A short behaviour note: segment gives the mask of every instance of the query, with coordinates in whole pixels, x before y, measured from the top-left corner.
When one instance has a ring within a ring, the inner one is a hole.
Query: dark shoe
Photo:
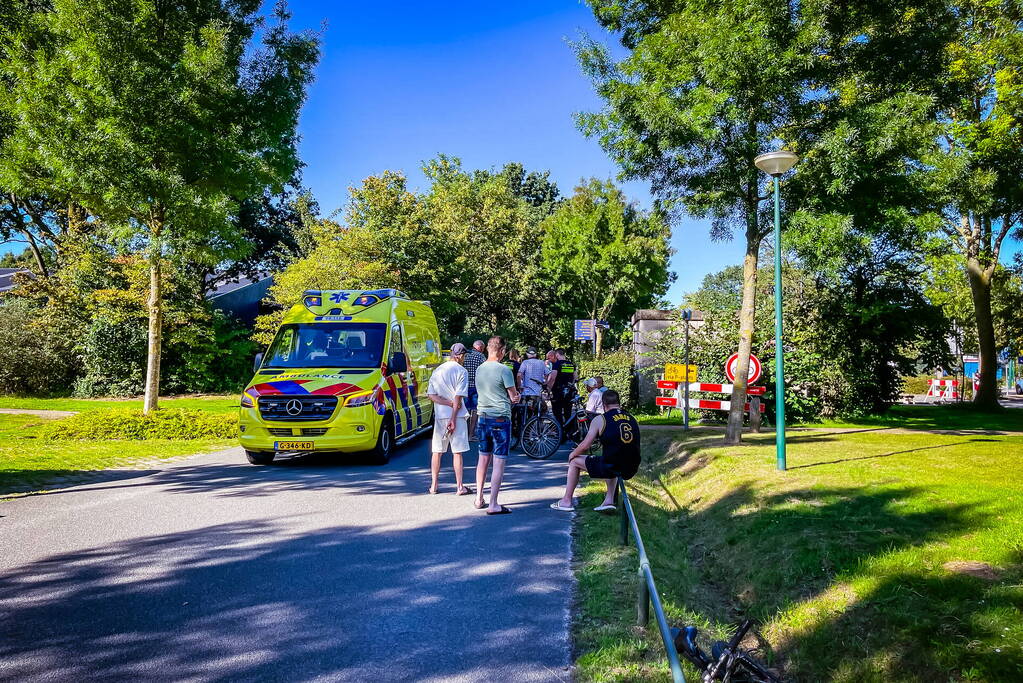
[[[493,515],[497,515],[510,514],[512,511],[508,508],[502,505],[499,511],[492,511],[488,510],[486,514],[489,516]]]

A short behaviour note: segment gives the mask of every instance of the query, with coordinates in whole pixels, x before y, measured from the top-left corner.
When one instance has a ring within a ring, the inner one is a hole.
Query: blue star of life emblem
[[[334,303],[340,303],[343,301],[348,301],[349,295],[347,292],[336,292],[330,296],[330,300]]]

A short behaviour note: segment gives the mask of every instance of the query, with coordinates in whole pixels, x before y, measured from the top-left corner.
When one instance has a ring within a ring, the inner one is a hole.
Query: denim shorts
[[[505,459],[509,456],[511,435],[511,418],[490,416],[485,414],[480,414],[477,422],[476,437],[479,442],[478,447],[478,452],[485,455],[490,454],[497,458]]]
[[[478,397],[478,392],[474,386],[469,388],[467,397],[464,403],[466,409],[471,412],[476,409],[477,405]]]

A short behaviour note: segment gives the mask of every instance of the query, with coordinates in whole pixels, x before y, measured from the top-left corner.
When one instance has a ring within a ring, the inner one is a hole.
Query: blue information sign
[[[591,341],[595,339],[595,321],[591,319],[587,320],[575,320],[575,326],[574,339],[586,341]]]

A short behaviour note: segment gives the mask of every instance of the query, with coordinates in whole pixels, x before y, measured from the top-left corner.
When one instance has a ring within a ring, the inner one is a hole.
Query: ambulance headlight
[[[243,394],[240,402],[240,406],[244,408],[250,408],[254,407],[253,399],[247,394]]]
[[[350,396],[345,403],[345,407],[359,407],[371,404],[372,401],[373,391],[367,391]]]

